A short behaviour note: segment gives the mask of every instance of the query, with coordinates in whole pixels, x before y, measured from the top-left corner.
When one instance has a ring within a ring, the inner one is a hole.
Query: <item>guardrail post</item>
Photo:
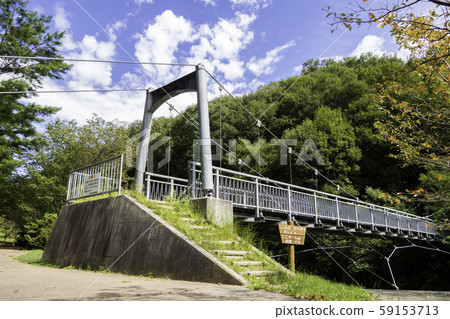
[[[337,222],[337,226],[341,226],[340,216],[339,209],[339,202],[337,196],[336,199],[336,212]]]
[[[188,185],[188,187],[190,186],[191,187],[190,191],[191,195],[191,198],[194,199],[196,198],[196,178],[195,165],[194,161],[191,161],[190,175],[191,185]]]
[[[150,200],[150,175],[147,174],[146,177],[147,175],[147,182],[146,180],[147,185],[146,190],[146,199],[149,200]]]
[[[72,185],[72,179],[73,173],[70,173],[69,177],[69,181],[68,186],[66,198],[66,204],[70,203],[69,202],[69,199],[71,196],[70,197]]]
[[[221,198],[220,193],[219,194],[220,188],[219,181],[220,181],[219,177],[219,173],[220,173],[218,169],[216,169],[215,174],[216,179],[215,190],[216,198]]]
[[[122,177],[123,161],[124,156],[125,155],[121,154],[120,163],[119,179],[118,186],[119,192],[118,190],[118,195],[121,195],[121,189]]]
[[[373,206],[370,206],[371,223],[371,230],[374,231],[375,229],[375,219],[373,213]]]
[[[411,217],[408,217],[407,221],[408,219],[408,235],[411,236]]]
[[[317,201],[317,194],[318,193],[314,192],[314,202],[315,218],[315,224],[319,224],[319,213]]]
[[[384,215],[385,221],[385,228],[386,232],[389,232],[389,221],[388,214],[386,208],[383,208]]]
[[[358,214],[357,206],[357,202],[355,202],[355,221],[356,229],[360,228],[359,227]]]
[[[260,215],[260,210],[259,193],[259,180],[257,177],[255,180],[255,184],[256,206],[256,215],[259,219]]]
[[[289,220],[290,220],[294,219],[292,217],[293,214],[292,209],[293,208],[292,203],[291,188],[292,187],[288,186],[288,202],[289,216]]]
[[[174,195],[174,180],[172,177],[170,180],[170,196],[173,197]]]

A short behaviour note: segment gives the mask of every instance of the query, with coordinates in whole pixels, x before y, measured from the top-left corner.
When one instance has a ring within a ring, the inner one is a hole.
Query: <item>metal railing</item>
[[[146,178],[146,195],[147,199],[158,200],[163,201],[167,196],[173,197],[179,199],[183,198],[187,196],[188,183],[187,179],[178,178],[159,174],[146,172],[145,174]]]
[[[232,201],[235,207],[254,210],[257,217],[264,211],[286,216],[289,220],[292,217],[307,219],[316,224],[323,222],[338,226],[351,224],[357,229],[379,230],[412,236],[417,235],[428,237],[436,234],[436,225],[432,220],[397,210],[369,203],[294,185],[218,167],[213,167],[214,185],[213,196],[219,198]],[[193,184],[192,198],[202,197],[200,177],[199,163],[193,162],[191,169],[191,180],[197,181]]]
[[[70,173],[66,199],[67,204],[71,201],[92,196],[95,196],[108,193],[118,192],[120,196],[121,188],[122,176],[123,158],[123,154],[97,163],[74,170]]]

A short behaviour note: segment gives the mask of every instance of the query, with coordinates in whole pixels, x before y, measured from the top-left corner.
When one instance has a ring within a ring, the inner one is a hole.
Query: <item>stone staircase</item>
[[[165,211],[167,210],[167,214],[174,214],[187,230],[203,237],[203,238],[209,245],[200,245],[205,249],[244,278],[250,282],[255,281],[270,281],[270,279],[281,274],[294,275],[293,273],[241,238],[236,235],[226,239],[218,239],[215,233],[215,226],[210,224],[201,216],[195,216],[179,210],[174,209],[167,203],[161,202],[157,202],[161,209]]]
[[[241,246],[245,246],[239,238],[238,241],[218,241],[217,243],[223,246],[223,249],[219,249],[212,251],[223,261],[229,265],[241,275],[249,279],[256,277],[260,278],[270,276],[278,275],[284,272],[289,273],[289,271],[281,265],[277,263],[255,248],[253,247],[247,250],[235,250]]]

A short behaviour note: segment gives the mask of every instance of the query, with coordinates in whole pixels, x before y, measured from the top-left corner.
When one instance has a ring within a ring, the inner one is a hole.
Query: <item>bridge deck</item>
[[[394,236],[400,236],[410,238],[436,238],[436,224],[431,220],[397,210],[310,189],[217,167],[213,167],[214,173],[214,187],[213,196],[222,199],[232,201],[234,205],[235,216],[244,218],[248,221],[271,221],[282,222],[294,218],[298,223],[312,227],[325,229],[338,232],[345,228],[350,228],[354,231],[368,234]],[[196,169],[199,163],[195,163],[188,180],[150,173],[147,173],[147,198],[161,200],[166,196],[173,196],[182,197],[189,195],[194,199],[202,196],[200,177],[200,170]],[[192,187],[188,189],[188,185],[192,185]],[[190,181],[195,181],[193,185]]]

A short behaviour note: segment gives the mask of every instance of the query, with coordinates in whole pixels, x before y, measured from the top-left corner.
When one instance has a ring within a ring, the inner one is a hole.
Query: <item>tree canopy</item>
[[[32,91],[39,87],[45,78],[58,79],[69,69],[68,65],[60,61],[54,60],[26,60],[18,58],[0,58],[0,71],[2,75],[0,83],[0,92],[9,93],[0,95],[0,175],[3,181],[11,176],[11,173],[15,168],[22,152],[42,144],[42,140],[36,130],[36,122],[42,122],[45,116],[56,113],[58,108],[42,106],[35,103],[24,102],[26,98],[33,96]],[[49,33],[49,24],[51,17],[26,10],[27,1],[21,0],[0,0],[0,56],[48,57],[53,58],[60,57],[57,52],[64,34],[59,32]]]

